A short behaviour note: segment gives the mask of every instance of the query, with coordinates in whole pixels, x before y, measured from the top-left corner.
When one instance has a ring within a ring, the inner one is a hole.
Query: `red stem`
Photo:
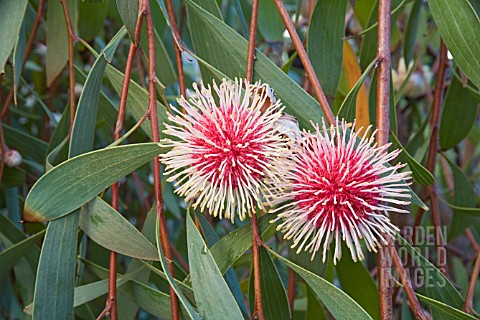
[[[180,40],[181,38],[178,31],[175,13],[173,4],[171,0],[166,0],[167,12],[172,25],[172,30],[173,34],[172,36],[174,44],[174,48],[178,73],[178,78],[180,89],[180,94],[186,98],[186,93],[184,79],[184,75],[182,59],[181,54],[181,48],[177,44],[176,40]]]
[[[255,296],[254,305],[254,311],[251,319],[265,320],[263,309],[262,295],[261,288],[260,267],[259,246],[261,242],[259,233],[256,213],[253,213],[251,218],[252,224],[252,255],[253,265],[254,287],[254,292]]]
[[[465,301],[464,308],[463,308],[465,312],[471,314],[473,311],[473,302],[475,291],[476,286],[480,270],[480,247],[473,236],[473,235],[469,229],[467,229],[467,234],[472,244],[473,249],[477,252],[477,255],[470,280],[466,297]]]
[[[391,15],[391,0],[379,0],[378,17],[378,33],[377,56],[379,62],[377,86],[377,102],[376,121],[378,132],[376,137],[378,146],[382,146],[388,143],[389,135],[389,127],[390,123],[389,118],[390,84],[390,45]],[[383,247],[378,250],[377,260],[378,274],[378,287],[380,303],[380,313],[381,319],[392,319],[392,291],[390,286],[391,272],[391,259],[388,251],[388,247]]]
[[[74,88],[75,84],[74,67],[74,38],[75,38],[67,4],[65,0],[60,0],[63,8],[66,23],[68,38],[69,63],[69,78],[70,100],[70,130],[72,129],[75,116],[75,95]]]
[[[252,0],[252,11],[250,25],[249,30],[249,34],[248,51],[247,55],[246,76],[246,80],[251,83],[253,79],[253,71],[255,56],[255,43],[257,26],[258,16],[258,12],[259,0]]]
[[[149,107],[152,138],[152,142],[160,142],[159,134],[158,121],[156,103],[156,88],[155,84],[156,80],[156,70],[155,51],[154,30],[150,8],[149,1],[144,1],[145,5],[145,10],[148,39],[148,74],[149,96]],[[158,156],[155,157],[153,162],[154,176],[154,185],[155,201],[157,217],[160,223],[160,237],[162,248],[165,254],[169,269],[172,275],[175,276],[173,263],[171,257],[171,250],[168,238],[167,231],[163,209],[163,202],[161,184],[160,162]],[[170,285],[170,294],[172,317],[173,320],[179,319],[178,299],[173,288]]]
[[[295,48],[298,54],[307,74],[312,86],[316,96],[319,102],[323,112],[328,124],[333,125],[336,123],[335,117],[332,112],[330,106],[328,102],[318,79],[301,40],[289,15],[284,5],[282,0],[273,0],[281,17],[289,33]]]

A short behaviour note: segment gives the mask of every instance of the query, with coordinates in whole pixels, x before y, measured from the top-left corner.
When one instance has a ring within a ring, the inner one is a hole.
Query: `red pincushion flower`
[[[406,182],[410,177],[410,172],[397,172],[404,164],[389,166],[388,162],[397,157],[401,150],[388,153],[389,144],[378,148],[374,142],[375,131],[370,138],[366,137],[370,129],[364,130],[363,138],[348,130],[348,126],[343,120],[340,126],[326,128],[325,123],[321,130],[317,125],[315,134],[303,132],[297,149],[292,158],[295,164],[293,169],[286,176],[287,181],[282,190],[273,196],[275,203],[281,205],[273,211],[279,215],[273,221],[282,221],[278,227],[287,239],[293,238],[293,247],[298,247],[297,253],[304,249],[312,252],[312,259],[323,244],[323,261],[331,242],[335,240],[334,262],[341,258],[341,240],[345,241],[355,262],[364,258],[359,239],[364,239],[368,250],[376,251],[376,247],[386,244],[385,235],[394,234],[397,229],[388,219],[388,212],[408,212],[393,205],[406,205],[410,203],[410,194]]]
[[[265,195],[281,181],[286,165],[279,159],[287,150],[287,142],[278,132],[274,125],[282,115],[279,102],[272,101],[268,87],[248,84],[241,81],[230,82],[224,80],[220,87],[214,83],[213,88],[216,93],[216,98],[212,95],[210,87],[201,86],[200,90],[194,85],[197,97],[188,101],[183,98],[177,102],[186,110],[186,114],[182,114],[176,110],[178,115],[169,115],[172,125],[167,124],[164,132],[171,137],[162,141],[164,145],[173,147],[169,152],[161,156],[162,161],[166,166],[165,173],[171,175],[167,181],[176,181],[176,192],[185,197],[186,201],[216,216],[229,218],[233,221],[237,214],[241,220],[255,212],[255,206],[264,209]]]

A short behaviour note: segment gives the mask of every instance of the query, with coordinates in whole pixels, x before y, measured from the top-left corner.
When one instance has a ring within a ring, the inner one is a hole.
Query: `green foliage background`
[[[69,87],[67,30],[60,0],[49,0],[37,33],[31,36],[38,0],[0,0],[0,95],[2,134],[6,148],[18,150],[24,159],[18,167],[3,166],[0,187],[0,318],[96,319],[106,304],[109,250],[118,252],[118,302],[120,319],[170,319],[169,286],[173,286],[179,298],[183,319],[249,319],[253,305],[251,229],[249,220],[233,224],[192,212],[174,192],[173,184],[162,182],[167,225],[174,252],[175,280],[168,271],[158,238],[150,160],[166,150],[151,142],[150,126],[147,120],[136,131],[125,133],[144,116],[149,101],[146,89],[146,30],[141,31],[141,50],[136,57],[128,97],[123,146],[112,145],[129,44],[134,37],[138,6],[136,0],[67,1],[75,32],[83,41],[75,43],[74,54],[77,108],[74,124],[69,135]],[[423,307],[436,319],[470,319],[479,315],[462,312],[476,256],[473,239],[480,243],[479,174],[480,132],[477,112],[480,99],[480,0],[393,0],[391,45],[393,86],[391,97],[391,142],[403,150],[401,162],[406,162],[414,177],[412,189],[417,195],[407,215],[392,215],[393,221],[404,231],[413,224],[421,207],[430,206],[424,188],[435,183],[440,206],[443,235],[447,241],[448,279],[436,267],[438,261],[431,232],[423,232],[414,247],[399,236],[397,243],[400,253],[410,253],[415,264],[407,269]],[[345,255],[338,265],[289,250],[289,242],[278,237],[268,215],[258,218],[263,239],[272,249],[260,249],[263,300],[266,319],[380,319],[375,254],[368,254],[366,261],[355,263]],[[307,0],[284,1],[297,26],[315,70],[335,114],[352,121],[361,111],[375,126],[375,60],[377,40],[377,0],[317,0],[309,22]],[[192,83],[245,76],[251,4],[250,0],[173,0],[185,48],[183,58],[187,88]],[[270,84],[286,107],[285,111],[297,118],[301,128],[311,129],[310,121],[321,122],[323,114],[306,81],[305,72],[272,0],[260,0],[254,79]],[[150,0],[157,52],[157,106],[161,132],[171,103],[175,106],[179,91],[173,43],[163,0]],[[451,54],[439,128],[429,123],[432,109],[431,92],[435,84],[441,35]],[[424,168],[432,130],[439,130],[440,148],[434,173]],[[412,319],[402,289],[394,302],[394,319]],[[110,206],[110,185],[120,179],[120,203],[118,212]],[[293,309],[288,304],[289,269],[293,270],[295,285]],[[22,70],[23,59],[29,38],[34,36],[33,49]],[[475,296],[473,308],[480,311],[480,286],[474,283]],[[430,231],[431,215],[427,211],[419,225]],[[347,42],[356,56],[343,56]],[[202,233],[194,227],[193,216],[197,216]],[[402,72],[402,60],[413,68]]]

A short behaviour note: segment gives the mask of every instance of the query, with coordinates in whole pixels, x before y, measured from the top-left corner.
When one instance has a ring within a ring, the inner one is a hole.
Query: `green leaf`
[[[223,274],[229,269],[231,265],[243,255],[251,246],[251,224],[249,223],[231,232],[210,248],[210,252],[214,258],[217,265],[222,273]],[[274,225],[269,223],[270,218],[267,214],[258,219],[258,227],[264,241],[268,241],[269,237],[267,234],[273,235],[275,229]]]
[[[158,254],[154,245],[149,241],[129,222],[117,211],[100,198],[96,197],[83,206],[81,210],[79,225],[82,230],[93,240],[100,245],[108,249],[130,257],[147,260],[158,260]]]
[[[47,50],[45,64],[47,84],[48,88],[61,72],[65,66],[68,60],[68,33],[62,6],[61,1],[53,1],[48,4],[48,9],[46,13],[46,42]],[[72,24],[76,26],[76,0],[67,1],[70,16],[72,20]]]
[[[246,40],[227,25],[217,18],[206,11],[191,0],[187,0],[187,9],[194,46],[196,54],[230,78],[244,77],[246,72],[246,56],[248,44]],[[253,79],[268,83],[275,91],[286,107],[285,111],[297,118],[301,127],[306,128],[312,128],[310,121],[319,122],[323,115],[319,104],[296,83],[261,52],[258,49],[255,53],[256,59]]]
[[[103,29],[104,21],[107,10],[108,1],[102,0],[104,1],[80,1],[78,4],[78,31],[79,35],[82,39],[86,41],[90,41],[94,39],[101,30]]]
[[[24,257],[27,252],[33,247],[44,234],[46,232],[42,231],[38,233],[15,244],[9,247],[0,253],[0,278],[2,278],[12,267],[16,265],[19,260]]]
[[[476,202],[475,191],[466,174],[452,161],[448,157],[444,156],[448,163],[452,171],[454,184],[454,189],[453,206],[472,208],[476,207]],[[480,229],[479,219],[471,216],[472,215],[465,215],[463,211],[454,209],[453,212],[453,217],[448,236],[449,239],[454,239],[458,234],[463,234],[466,228],[470,226],[478,230]]]
[[[2,179],[0,182],[0,188],[3,189],[18,187],[21,187],[25,185],[26,173],[21,169],[17,167],[6,167],[5,165],[3,174]]]
[[[108,292],[108,279],[98,281],[94,282],[77,287],[75,287],[74,294],[74,301],[73,306],[77,307],[104,295]],[[128,281],[134,277],[137,272],[136,273],[132,273],[118,276],[116,282],[116,286],[118,290]],[[29,304],[31,305],[26,306],[24,310],[28,315],[33,315],[33,304]]]
[[[175,292],[178,298],[178,299],[185,308],[189,316],[193,320],[201,320],[201,318],[182,292],[176,282],[169,270],[168,264],[165,257],[160,241],[159,226],[159,220],[157,215],[156,224],[156,243],[160,260],[161,265],[168,282]],[[153,271],[156,269],[149,265],[145,265]]]
[[[17,40],[21,27],[28,1],[26,0],[1,0],[0,5],[0,74],[5,73],[5,65]]]
[[[23,158],[30,158],[36,162],[42,164],[44,163],[46,153],[47,149],[47,144],[43,141],[25,132],[9,126],[5,124],[3,126],[4,133],[4,137],[7,144],[15,149],[20,152]]]
[[[434,176],[424,167],[412,157],[402,145],[398,139],[393,133],[390,136],[398,147],[402,150],[402,154],[406,161],[412,171],[413,176],[417,182],[424,186],[428,186],[434,184],[435,180]]]
[[[258,15],[258,28],[261,34],[266,41],[270,43],[274,42],[283,41],[283,32],[285,29],[283,22],[276,8],[273,0],[265,0],[259,2]]]
[[[478,30],[480,30],[480,19],[471,4],[466,0],[429,0],[428,3],[432,14],[441,36],[452,55],[455,61],[462,70],[477,87],[480,87],[480,44],[478,40]]]
[[[444,150],[454,147],[466,137],[475,123],[478,107],[478,103],[475,97],[471,95],[469,90],[463,87],[462,82],[456,77],[453,78],[446,95],[441,117],[439,133],[439,139],[441,148]]]
[[[332,102],[336,93],[342,68],[343,48],[343,39],[344,35],[347,0],[324,0],[317,2],[313,11],[310,21],[307,40],[307,50],[314,69],[317,75],[327,98]],[[328,30],[328,32],[320,32],[320,30]]]
[[[284,258],[269,248],[271,254],[279,259],[304,279],[310,287],[325,305],[335,319],[372,319],[364,309],[355,301],[346,294],[329,282],[321,277],[310,272]]]
[[[187,214],[186,221],[188,254],[190,271],[195,298],[202,319],[224,319],[227,314],[229,319],[243,319],[241,312],[221,273],[206,244],[203,240],[189,214]]]
[[[135,41],[135,31],[137,22],[138,14],[138,1],[124,0],[116,0],[117,9],[124,24],[132,41]]]
[[[20,81],[24,56],[26,43],[25,34],[25,22],[23,22],[14,49],[12,65],[13,69],[14,77],[14,101],[15,105],[18,105],[17,100],[17,96],[18,86]]]
[[[261,292],[262,292],[263,304],[263,308],[265,319],[274,319],[278,320],[285,319],[291,319],[287,296],[278,271],[271,257],[266,249],[262,247],[259,247]],[[254,292],[253,269],[250,274],[250,287],[249,291],[250,309],[253,309],[254,303]]]
[[[447,304],[441,302],[419,294],[416,294],[422,301],[428,304],[431,308],[435,310],[442,315],[446,319],[456,319],[463,320],[478,319],[462,311]]]
[[[33,306],[33,315],[34,319],[59,320],[69,319],[73,318],[73,306],[75,278],[76,246],[77,246],[77,230],[79,215],[77,211],[75,213],[49,223],[47,227],[47,231],[42,248],[40,258],[35,286],[35,290]]]
[[[444,203],[444,204],[458,212],[466,215],[480,216],[480,208],[474,207],[462,207],[451,204],[441,197],[438,198]]]
[[[397,234],[396,236],[399,246],[398,251],[401,256],[406,256],[401,252],[405,250],[410,254],[415,263],[420,269],[425,280],[424,286],[428,297],[447,304],[455,308],[462,308],[464,302],[461,296],[452,284],[443,274],[440,270],[439,270],[415,248],[410,245],[407,240],[406,240]]]
[[[165,150],[155,143],[143,143],[98,150],[77,156],[62,163],[40,178],[32,188],[26,199],[24,213],[25,220],[31,222],[47,221],[61,217],[80,207],[116,181],[147,162]]]
[[[356,116],[356,107],[357,95],[364,81],[367,76],[373,69],[377,67],[378,63],[378,59],[374,59],[368,66],[362,74],[358,80],[355,85],[347,95],[340,108],[337,116],[341,119],[345,119],[346,121],[350,122],[354,120]]]
[[[336,266],[336,268],[338,279],[343,290],[368,312],[373,319],[380,319],[380,306],[377,286],[376,285],[369,272],[361,262],[354,262],[349,253],[349,250],[343,241],[342,243],[342,251],[347,253],[341,259]]]
[[[307,286],[307,301],[308,301],[306,314],[305,319],[306,320],[328,320],[328,317],[326,315],[322,304],[317,300],[316,295],[311,288]]]
[[[249,318],[249,313],[247,310],[242,292],[233,268],[229,268],[227,272],[225,273],[224,278],[234,297],[244,317]],[[202,234],[210,248],[216,243],[220,240],[220,239],[210,224],[205,217],[205,215],[195,210],[196,215],[200,224],[202,230]]]
[[[415,46],[419,26],[420,22],[420,17],[423,5],[423,0],[414,0],[414,3],[410,12],[407,23],[407,28],[406,26],[403,48],[405,63],[408,66],[411,61],[413,61],[414,56]]]

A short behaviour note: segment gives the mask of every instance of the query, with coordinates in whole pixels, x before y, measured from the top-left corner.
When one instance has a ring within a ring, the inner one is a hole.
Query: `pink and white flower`
[[[279,134],[274,125],[283,114],[280,102],[273,100],[267,86],[258,83],[254,85],[238,80],[234,82],[224,80],[219,86],[213,84],[214,96],[210,86],[206,87],[202,84],[199,89],[194,83],[195,97],[188,101],[183,97],[178,100],[179,105],[185,109],[185,115],[172,106],[177,115],[168,114],[171,124],[167,124],[164,133],[170,136],[161,143],[173,149],[160,157],[165,166],[165,174],[169,175],[168,181],[175,181],[176,191],[195,207],[221,218],[226,217],[233,222],[237,215],[242,221],[248,215],[255,214],[255,207],[265,211],[267,196],[282,181],[287,164],[281,158],[288,150],[286,139]]]
[[[343,121],[339,126],[321,127],[314,125],[315,133],[302,132],[298,147],[291,157],[294,163],[293,167],[286,175],[286,181],[281,190],[272,196],[273,202],[279,206],[272,210],[278,217],[271,222],[281,221],[277,229],[283,231],[285,239],[293,239],[292,248],[298,247],[297,254],[303,249],[312,253],[312,260],[317,252],[321,249],[325,261],[330,244],[334,241],[334,263],[341,258],[341,240],[345,241],[354,261],[364,259],[360,240],[364,238],[367,249],[376,252],[376,247],[387,244],[386,237],[393,234],[399,229],[391,223],[388,217],[389,212],[407,213],[399,206],[410,204],[410,195],[407,182],[410,178],[411,172],[398,172],[405,164],[388,165],[388,162],[399,156],[400,150],[388,152],[389,145],[377,146],[374,142],[376,131],[368,138],[371,127],[356,132],[362,132],[362,136],[347,129],[349,125]]]

